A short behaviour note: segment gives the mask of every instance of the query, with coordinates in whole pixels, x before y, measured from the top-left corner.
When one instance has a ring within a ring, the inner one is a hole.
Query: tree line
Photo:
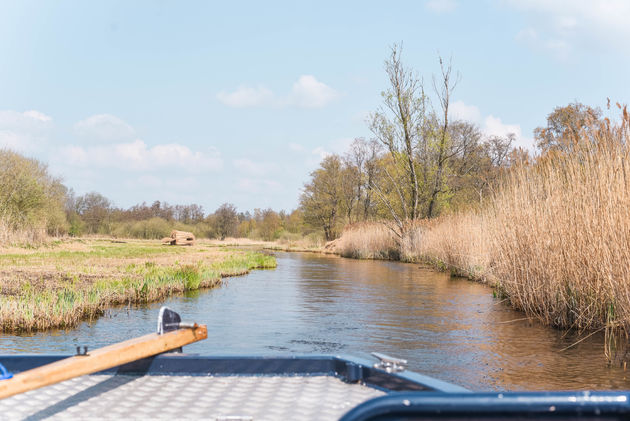
[[[213,212],[207,214],[200,204],[174,205],[157,200],[150,204],[144,202],[125,209],[115,206],[110,199],[95,191],[80,195],[64,185],[61,180],[50,175],[45,164],[12,151],[0,148],[0,244],[11,242],[30,242],[42,240],[47,236],[57,236],[107,235],[115,237],[157,239],[168,236],[173,229],[189,231],[201,238],[249,237],[253,239],[271,241],[284,237],[295,237],[313,231],[305,228],[301,210],[276,212],[272,209],[256,209],[252,212],[239,212],[233,204],[225,203]]]

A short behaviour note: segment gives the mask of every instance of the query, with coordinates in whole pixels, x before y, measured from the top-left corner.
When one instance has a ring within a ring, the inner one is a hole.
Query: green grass
[[[0,268],[7,273],[20,274],[20,277],[0,279],[0,286],[14,293],[0,295],[0,330],[7,332],[30,331],[58,327],[73,327],[83,319],[99,317],[108,306],[118,304],[145,303],[160,300],[172,294],[218,286],[223,277],[246,274],[253,269],[276,268],[275,257],[256,252],[233,249],[209,249],[201,247],[179,247],[157,246],[141,242],[114,244],[92,241],[82,250],[63,249],[52,251],[38,251],[0,256]]]

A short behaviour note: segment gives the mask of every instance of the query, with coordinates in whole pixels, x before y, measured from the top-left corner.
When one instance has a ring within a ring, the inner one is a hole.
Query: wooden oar
[[[72,378],[96,372],[182,347],[183,346],[207,338],[207,325],[197,325],[196,323],[181,329],[184,324],[180,324],[178,329],[165,329],[163,334],[154,333],[97,349],[85,355],[78,355],[26,371],[17,374],[7,380],[0,380],[0,399],[64,381]],[[161,310],[160,315],[160,324],[162,312]]]

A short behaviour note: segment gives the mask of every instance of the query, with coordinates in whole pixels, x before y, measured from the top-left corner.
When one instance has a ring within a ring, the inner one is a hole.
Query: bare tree
[[[440,107],[439,113],[426,111],[430,105],[425,93],[422,81],[414,72],[403,65],[401,59],[401,45],[393,45],[389,59],[385,63],[385,68],[389,81],[389,90],[382,94],[384,105],[372,115],[370,128],[377,140],[387,148],[390,156],[380,165],[381,177],[371,185],[380,201],[392,216],[395,226],[393,231],[401,239],[409,227],[411,221],[423,217],[432,217],[436,215],[441,195],[449,190],[445,181],[448,170],[450,140],[449,131],[449,110],[452,93],[458,81],[458,76],[453,76],[451,63],[439,58],[441,73],[438,79],[433,78],[433,85]]]
[[[356,215],[357,220],[368,220],[373,210],[373,193],[372,189],[376,178],[379,155],[382,153],[382,147],[380,143],[374,139],[368,141],[363,138],[356,138],[351,145],[344,159],[347,164],[356,168],[358,177],[354,180],[356,184],[355,188],[356,200],[357,204]]]
[[[459,76],[452,78],[452,65],[451,60],[446,64],[441,57],[439,59],[441,71],[441,77],[439,82],[433,77],[433,85],[439,101],[442,113],[441,116],[442,119],[438,136],[439,141],[437,146],[438,154],[436,164],[436,173],[430,198],[427,215],[430,218],[434,216],[437,199],[439,194],[443,192],[443,178],[448,157],[447,152],[449,137],[449,111],[451,95],[459,80]]]
[[[401,238],[409,221],[420,217],[420,185],[417,172],[418,168],[417,151],[420,138],[425,133],[422,129],[426,120],[426,99],[422,82],[415,72],[405,67],[401,60],[402,45],[393,45],[389,59],[385,63],[385,68],[390,84],[389,90],[382,93],[384,105],[371,116],[370,128],[376,138],[388,149],[392,163],[391,168],[384,168],[384,174],[395,191],[394,197],[386,195],[382,186],[374,184],[372,186],[391,214],[397,226],[396,234]]]

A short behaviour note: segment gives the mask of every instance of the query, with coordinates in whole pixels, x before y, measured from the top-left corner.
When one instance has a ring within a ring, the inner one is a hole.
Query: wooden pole
[[[159,335],[155,333],[132,339],[91,351],[87,355],[75,356],[19,373],[7,380],[0,380],[0,399],[1,399],[84,375],[93,373],[178,348],[207,338],[207,325],[196,325],[192,328],[183,328]]]

